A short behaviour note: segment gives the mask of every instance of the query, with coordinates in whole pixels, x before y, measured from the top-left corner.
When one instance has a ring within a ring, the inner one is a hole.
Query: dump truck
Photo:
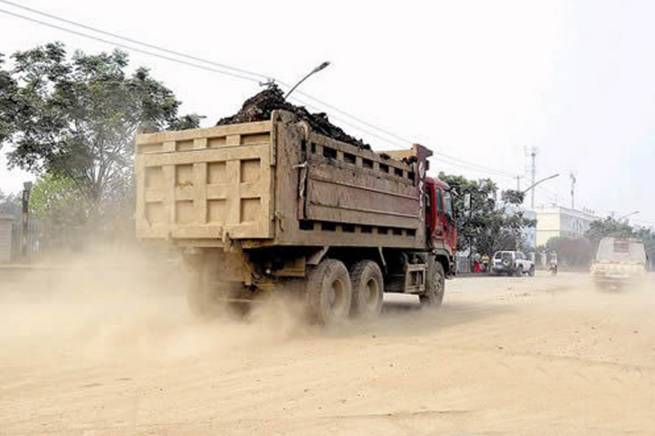
[[[416,294],[424,305],[439,306],[444,296],[445,280],[455,273],[454,254],[457,237],[450,189],[446,183],[426,176],[432,151],[416,143],[411,149],[380,153],[315,133],[307,122],[286,111],[274,110],[269,120],[198,129],[141,134],[137,136],[135,161],[137,186],[136,231],[139,239],[167,241],[177,247],[194,276],[186,296],[191,310],[200,315],[210,314],[220,301],[248,302],[262,295],[278,292],[295,293],[306,300],[309,315],[320,324],[338,322],[350,316],[375,316],[380,313],[384,292]]]

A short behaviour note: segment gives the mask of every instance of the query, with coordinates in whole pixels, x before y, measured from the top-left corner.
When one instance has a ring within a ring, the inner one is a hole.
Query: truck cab
[[[451,190],[448,184],[437,178],[433,178],[427,177],[425,183],[426,207],[426,224],[430,246],[435,250],[442,251],[452,258],[456,250],[457,238],[457,230]],[[449,268],[449,271],[455,271],[455,268]]]

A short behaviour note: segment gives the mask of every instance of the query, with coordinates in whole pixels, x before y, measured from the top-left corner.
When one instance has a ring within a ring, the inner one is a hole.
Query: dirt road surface
[[[0,434],[69,434],[92,435],[121,434],[345,434],[408,435],[501,433],[542,434],[655,434],[655,288],[651,285],[616,293],[594,291],[585,274],[562,274],[558,277],[457,279],[449,283],[443,308],[436,311],[420,310],[415,297],[397,296],[387,299],[381,319],[327,330],[308,326],[299,320],[295,309],[278,302],[261,305],[246,322],[226,318],[204,323],[191,319],[176,281],[129,280],[121,273],[89,274],[81,281],[77,272],[73,281],[63,277],[2,282],[0,290]]]

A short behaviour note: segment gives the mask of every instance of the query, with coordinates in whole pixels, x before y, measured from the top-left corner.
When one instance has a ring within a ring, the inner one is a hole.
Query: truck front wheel
[[[426,275],[425,292],[419,296],[420,301],[423,306],[430,307],[440,306],[443,300],[445,289],[445,274],[443,266],[439,261],[432,257],[428,259]]]
[[[368,260],[363,260],[355,264],[351,269],[352,291],[352,310],[354,315],[369,318],[374,318],[378,316],[382,310],[384,286],[382,272],[376,262]]]
[[[340,261],[335,259],[324,259],[317,267],[309,272],[307,284],[307,295],[310,314],[313,320],[321,324],[329,325],[341,322],[348,318],[351,309],[352,293],[352,286],[348,270],[344,264]]]

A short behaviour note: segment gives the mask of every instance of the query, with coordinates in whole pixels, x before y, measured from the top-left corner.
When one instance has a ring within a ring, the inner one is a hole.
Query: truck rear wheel
[[[307,295],[309,308],[312,319],[321,324],[333,324],[341,322],[347,319],[351,310],[352,292],[352,286],[349,273],[346,267],[341,261],[334,259],[324,259],[316,268],[310,271],[307,282]]]
[[[382,272],[376,262],[368,260],[364,260],[355,264],[351,270],[352,292],[352,311],[354,315],[361,316],[367,318],[374,318],[378,316],[382,310],[383,300],[384,284]]]
[[[426,282],[425,286],[426,288],[424,293],[419,296],[420,301],[423,306],[430,307],[436,307],[441,305],[445,290],[445,272],[442,264],[433,257],[431,255],[428,259]]]

